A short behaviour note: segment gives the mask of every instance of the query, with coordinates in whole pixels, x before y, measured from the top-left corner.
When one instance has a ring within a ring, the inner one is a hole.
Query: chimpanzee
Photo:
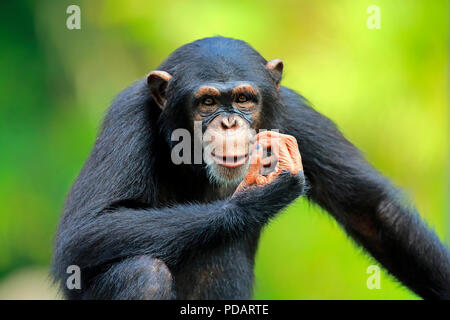
[[[245,42],[225,37],[204,38],[184,45],[169,56],[158,69],[121,92],[110,107],[92,151],[68,195],[56,238],[52,271],[68,299],[248,299],[252,294],[254,258],[259,236],[264,225],[280,211],[303,194],[329,212],[355,241],[361,245],[393,275],[423,298],[450,298],[450,253],[435,234],[421,221],[417,212],[406,204],[396,188],[364,160],[359,150],[344,138],[332,122],[309,106],[305,98],[280,84],[284,64],[279,59],[267,61]],[[211,132],[214,139],[200,144],[201,161],[175,162],[172,151],[178,145],[173,133],[180,128],[191,133],[194,152],[190,156],[185,149],[179,155],[186,159],[193,159],[200,148],[194,142]],[[81,289],[66,288],[67,267],[76,264],[81,270]],[[196,133],[196,123],[201,123]]]

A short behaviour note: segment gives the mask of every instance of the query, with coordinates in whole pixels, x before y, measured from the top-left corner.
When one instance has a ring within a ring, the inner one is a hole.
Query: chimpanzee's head
[[[159,124],[166,137],[170,139],[173,130],[181,127],[190,131],[194,140],[202,138],[203,160],[202,166],[206,166],[209,177],[217,183],[230,184],[239,183],[243,178],[248,168],[252,137],[259,129],[275,129],[270,126],[282,106],[278,95],[283,66],[282,60],[276,59],[268,62],[256,51],[243,41],[220,37],[215,37],[199,40],[181,47],[172,54],[159,68],[148,75],[148,84],[154,101],[162,109]],[[199,121],[201,130],[194,130],[195,121]]]

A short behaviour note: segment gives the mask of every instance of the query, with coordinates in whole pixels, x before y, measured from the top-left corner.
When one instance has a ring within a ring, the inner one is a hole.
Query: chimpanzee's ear
[[[168,84],[172,77],[168,72],[156,70],[151,72],[148,76],[147,79],[148,86],[151,92],[153,98],[159,107],[162,109],[166,106],[166,89]]]
[[[268,61],[266,65],[266,67],[271,73],[275,80],[277,88],[278,89],[280,88],[280,84],[283,68],[283,63],[281,59],[273,59],[275,60]]]

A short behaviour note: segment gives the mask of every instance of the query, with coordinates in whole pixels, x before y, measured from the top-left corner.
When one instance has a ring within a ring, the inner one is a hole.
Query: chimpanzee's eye
[[[238,97],[238,102],[240,103],[244,103],[248,101],[248,99],[244,94],[240,94]]]
[[[202,103],[205,105],[210,106],[215,105],[216,103],[214,99],[215,98],[209,97],[205,97],[207,98],[204,98]]]

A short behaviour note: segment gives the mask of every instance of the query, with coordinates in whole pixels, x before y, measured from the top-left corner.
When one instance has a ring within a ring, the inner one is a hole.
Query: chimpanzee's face
[[[243,81],[231,81],[223,83],[208,83],[200,85],[193,94],[193,117],[195,121],[201,121],[202,127],[202,133],[203,157],[210,179],[221,184],[234,184],[240,182],[248,169],[249,161],[249,154],[254,130],[257,126],[261,108],[261,95],[256,85]]]
[[[210,180],[219,184],[232,185],[241,182],[249,166],[250,152],[254,137],[260,127],[262,116],[263,97],[274,96],[279,89],[279,81],[281,77],[282,61],[277,59],[251,68],[230,70],[213,66],[206,68],[199,74],[190,69],[172,79],[172,75],[164,71],[152,71],[148,77],[148,84],[154,100],[163,110],[168,105],[178,105],[173,109],[183,110],[184,113],[190,113],[189,118],[194,122],[200,123],[201,130],[194,130],[194,138],[202,144],[202,158]],[[185,127],[196,128],[195,124],[184,124]],[[180,104],[188,107],[180,109]]]

